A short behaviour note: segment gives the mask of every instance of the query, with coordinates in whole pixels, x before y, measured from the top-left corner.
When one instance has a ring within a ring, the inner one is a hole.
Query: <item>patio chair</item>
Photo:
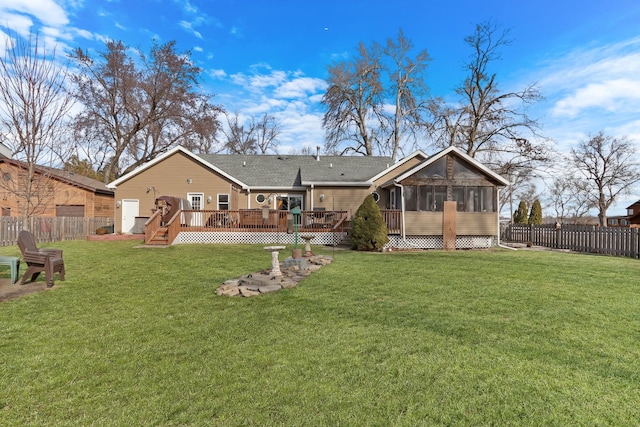
[[[64,280],[65,276],[65,271],[64,262],[62,256],[62,250],[58,249],[46,248],[41,249],[37,248],[36,242],[32,233],[23,229],[18,236],[18,244],[24,260],[28,267],[21,280],[21,284],[25,284],[30,276],[32,282],[35,281],[41,272],[45,272],[46,283],[49,288],[54,285],[54,274],[58,272],[60,280]]]

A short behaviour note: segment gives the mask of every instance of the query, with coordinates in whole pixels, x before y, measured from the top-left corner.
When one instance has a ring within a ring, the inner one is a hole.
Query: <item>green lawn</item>
[[[67,279],[48,291],[0,304],[0,425],[111,426],[171,425],[222,426],[394,426],[443,425],[636,426],[640,421],[640,260],[535,251],[477,251],[401,253],[360,253],[313,247],[335,257],[334,263],[309,276],[294,289],[247,299],[215,296],[215,288],[226,279],[270,267],[270,256],[259,246],[181,245],[164,249],[135,249],[135,242],[96,242],[74,241],[53,245],[64,249]],[[17,247],[0,248],[0,255],[17,255]]]

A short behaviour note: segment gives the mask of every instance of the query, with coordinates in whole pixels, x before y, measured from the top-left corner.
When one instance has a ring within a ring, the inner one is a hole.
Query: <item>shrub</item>
[[[107,228],[103,227],[100,227],[95,230],[96,235],[102,235],[109,234],[109,230]]]
[[[513,216],[513,222],[516,224],[527,224],[528,213],[526,201],[520,201],[519,205]]]
[[[358,209],[352,221],[352,229],[351,240],[353,249],[365,251],[371,251],[380,250],[389,242],[387,226],[384,222],[379,208],[372,195],[368,195]]]
[[[528,224],[533,225],[538,225],[542,224],[543,220],[542,213],[542,208],[540,203],[538,199],[536,199],[532,205],[528,220]]]

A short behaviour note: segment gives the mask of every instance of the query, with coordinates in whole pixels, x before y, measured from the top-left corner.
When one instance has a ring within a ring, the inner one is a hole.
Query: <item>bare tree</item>
[[[529,104],[539,100],[541,96],[535,84],[531,84],[518,91],[504,92],[499,89],[497,74],[490,72],[490,65],[501,58],[500,50],[512,42],[508,38],[508,31],[500,31],[496,24],[484,23],[476,26],[474,33],[464,40],[472,50],[469,61],[464,65],[468,74],[461,86],[455,89],[460,101],[455,104],[449,104],[440,99],[433,100],[431,107],[433,122],[431,128],[434,144],[440,148],[453,145],[462,149],[469,155],[477,158],[503,175],[515,175],[523,177],[534,172],[539,167],[549,162],[552,151],[538,132],[538,123],[527,115],[526,108]]]
[[[257,129],[256,136],[256,142],[260,153],[264,154],[271,150],[275,150],[277,146],[277,138],[281,131],[281,126],[277,119],[273,116],[269,114],[264,114],[255,125]]]
[[[40,42],[37,34],[31,34],[27,40],[16,36],[6,42],[8,48],[0,59],[0,141],[11,150],[14,159],[18,161],[12,171],[4,171],[3,178],[0,182],[3,191],[10,193],[16,198],[25,227],[29,216],[42,212],[53,199],[55,188],[49,172],[51,167],[55,166],[61,153],[62,141],[61,136],[66,126],[66,117],[73,104],[72,99],[65,90],[67,71],[56,62],[56,48],[49,51]]]
[[[232,115],[226,114],[227,128],[222,130],[225,137],[224,147],[229,153],[238,154],[265,154],[270,151],[275,151],[277,144],[277,138],[280,132],[280,125],[276,118],[269,114],[264,114],[261,118],[257,120],[252,116],[245,125],[237,111]]]
[[[191,63],[190,52],[176,53],[174,40],[162,45],[154,44],[148,55],[136,50],[138,58],[131,58],[129,49],[120,41],[108,41],[105,51],[99,53],[99,60],[94,60],[87,51],[78,48],[70,56],[79,67],[80,73],[73,77],[76,98],[85,108],[75,119],[76,137],[84,143],[85,153],[103,174],[107,182],[158,156],[175,145],[180,144],[196,152],[206,152],[213,146],[220,123],[217,118],[223,108],[211,104],[211,96],[195,92],[202,70]]]
[[[370,156],[374,155],[374,147],[381,144],[380,130],[383,125],[383,89],[380,79],[380,49],[375,45],[371,48],[367,48],[361,41],[358,48],[358,54],[352,61],[343,61],[332,65],[328,67],[329,76],[328,80],[329,88],[321,100],[327,109],[323,117],[323,127],[326,133],[326,139],[325,148],[327,153],[336,153],[342,155],[350,152]],[[374,121],[374,125],[369,124]]]
[[[410,39],[405,37],[400,29],[396,40],[389,38],[383,47],[374,41],[369,47],[362,42],[358,45],[357,55],[352,59],[336,63],[329,67],[328,89],[322,100],[327,110],[323,118],[323,127],[326,133],[325,152],[338,154],[355,153],[370,156],[377,154],[388,154],[394,159],[411,137],[415,138],[422,127],[424,113],[428,113],[427,95],[428,91],[424,81],[424,74],[430,58],[425,50],[420,51],[413,59],[410,54],[414,47]]]
[[[403,35],[403,31],[399,30],[397,40],[388,39],[383,50],[383,58],[389,61],[383,61],[383,69],[387,71],[391,83],[388,91],[389,97],[394,100],[394,111],[389,115],[390,129],[387,133],[389,142],[385,145],[389,149],[393,161],[395,161],[405,139],[409,135],[416,137],[423,124],[424,115],[428,110],[427,96],[429,92],[424,80],[424,74],[430,58],[426,50],[420,51],[415,58],[411,58],[409,54],[413,48],[413,43]]]
[[[586,141],[579,143],[577,147],[571,150],[572,161],[580,175],[584,179],[590,200],[598,210],[599,223],[603,226],[607,224],[607,211],[619,195],[628,193],[631,187],[640,181],[640,164],[637,160],[637,153],[634,146],[626,137],[618,138],[611,137],[601,132],[591,137]]]
[[[548,201],[556,214],[556,218],[561,222],[565,222],[570,219],[575,223],[581,218],[585,217],[594,206],[592,202],[588,197],[589,193],[586,187],[586,182],[578,177],[572,172],[569,173],[559,174],[554,177],[552,184],[549,189]]]

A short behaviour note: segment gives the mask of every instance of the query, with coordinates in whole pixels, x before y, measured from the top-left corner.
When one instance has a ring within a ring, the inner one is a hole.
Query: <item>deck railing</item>
[[[238,210],[182,210],[177,212],[175,216],[164,224],[160,224],[160,216],[156,212],[145,224],[145,240],[149,241],[162,226],[166,227],[168,241],[172,242],[181,231],[198,232],[224,231],[235,232],[285,232],[292,233],[296,228],[300,233],[335,232],[348,231],[349,226],[348,212],[343,210],[329,211],[314,210],[310,211],[303,211],[298,215],[293,215],[290,211],[254,209],[242,209]],[[381,210],[382,215],[390,234],[398,234],[401,230],[401,210]]]
[[[294,215],[287,211],[254,209],[242,209],[238,210],[181,210],[170,220],[165,224],[161,224],[154,214],[145,224],[145,239],[152,237],[161,225],[167,227],[169,241],[173,240],[180,231],[200,232],[215,231],[289,232],[293,232],[295,227],[300,232],[310,232],[333,231],[336,226],[344,226],[344,221],[347,217],[347,211],[302,211],[300,215]]]
[[[389,234],[400,234],[402,227],[402,218],[400,210],[381,210],[381,213]]]

